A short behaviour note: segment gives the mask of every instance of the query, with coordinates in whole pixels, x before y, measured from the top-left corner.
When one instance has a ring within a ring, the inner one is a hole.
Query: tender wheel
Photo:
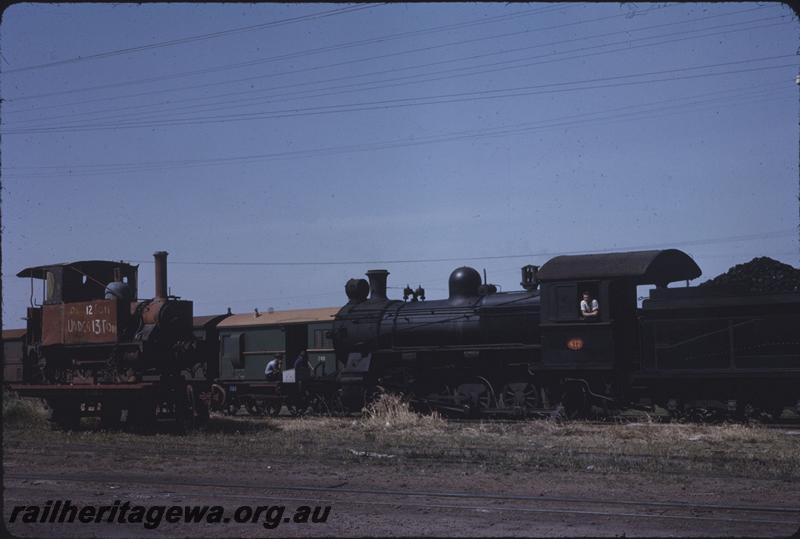
[[[566,388],[562,396],[561,403],[564,415],[570,419],[575,419],[588,417],[590,408],[589,397],[584,387],[580,385],[571,385]]]
[[[501,406],[508,409],[519,409],[526,413],[531,412],[539,408],[539,398],[537,388],[531,384],[526,382],[519,382],[515,383],[509,383],[504,386],[500,394]]]

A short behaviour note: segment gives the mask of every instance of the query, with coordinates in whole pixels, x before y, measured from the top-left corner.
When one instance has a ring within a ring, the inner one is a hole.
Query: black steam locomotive
[[[82,416],[100,416],[104,424],[112,426],[124,421],[130,424],[147,425],[164,418],[174,420],[180,429],[185,430],[208,418],[207,396],[211,385],[206,376],[206,359],[202,351],[203,343],[192,335],[193,303],[168,295],[166,252],[156,252],[155,257],[155,298],[144,300],[137,300],[137,267],[123,262],[92,260],[25,268],[17,276],[43,282],[43,305],[28,308],[21,363],[22,379],[10,387],[21,395],[44,398],[53,410],[52,417],[55,422],[67,428],[75,426]]]
[[[785,407],[800,407],[800,293],[768,294],[733,294],[687,285],[701,274],[699,267],[685,252],[668,250],[555,257],[541,267],[522,267],[522,291],[501,293],[470,267],[457,268],[450,276],[448,300],[414,301],[421,295],[407,290],[412,301],[389,300],[386,296],[387,271],[378,269],[367,272],[370,281],[350,279],[345,288],[349,301],[337,314],[332,335],[338,359],[343,366],[339,376],[344,406],[355,410],[379,391],[409,394],[418,405],[459,414],[527,415],[560,411],[569,416],[603,415],[628,406],[660,406],[677,414],[703,413],[745,416],[761,412],[777,417]],[[600,302],[598,316],[583,317],[579,304],[585,291]],[[640,309],[636,307],[638,285],[656,285]],[[669,283],[686,280],[687,288],[668,288]]]

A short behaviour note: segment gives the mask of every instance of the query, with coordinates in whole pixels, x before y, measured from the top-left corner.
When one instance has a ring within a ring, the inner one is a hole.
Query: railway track
[[[660,501],[501,494],[480,492],[461,492],[355,488],[347,487],[345,483],[323,486],[319,485],[263,484],[208,480],[190,480],[180,477],[157,477],[134,474],[79,474],[6,473],[5,482],[27,481],[25,488],[37,487],[33,482],[40,481],[55,483],[60,487],[66,484],[107,484],[156,488],[161,495],[185,498],[207,494],[216,499],[245,500],[277,499],[284,503],[289,500],[325,504],[438,509],[459,512],[511,512],[533,514],[548,514],[578,517],[602,517],[632,519],[684,520],[735,524],[778,525],[789,528],[800,526],[800,507],[702,503],[665,500]],[[294,494],[300,497],[287,497],[284,493]],[[202,489],[199,493],[189,489]]]

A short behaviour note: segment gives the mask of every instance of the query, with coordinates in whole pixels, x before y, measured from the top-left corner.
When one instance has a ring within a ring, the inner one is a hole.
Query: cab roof
[[[16,275],[19,277],[30,277],[40,279],[46,279],[46,272],[56,268],[73,268],[82,273],[91,274],[97,272],[101,272],[113,271],[114,268],[137,269],[139,265],[133,265],[120,261],[92,260],[86,260],[67,263],[60,263],[29,267],[22,270]]]
[[[666,286],[669,282],[695,279],[702,273],[699,267],[689,255],[677,249],[667,249],[665,250],[653,250],[598,254],[558,256],[545,263],[539,271],[537,277],[541,282],[556,281],[627,278],[639,284],[653,284]]]

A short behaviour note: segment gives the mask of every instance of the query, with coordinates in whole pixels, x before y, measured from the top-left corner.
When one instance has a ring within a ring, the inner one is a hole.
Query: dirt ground
[[[359,419],[214,418],[207,432],[185,436],[96,431],[58,432],[46,426],[5,428],[3,442],[4,524],[14,536],[103,537],[465,536],[736,536],[789,537],[800,530],[800,430],[794,428],[633,423],[618,425],[534,421],[519,423],[449,423],[437,418],[402,416]],[[165,523],[148,530],[140,523],[50,523],[9,521],[14,506],[46,505],[48,501],[66,499],[74,505],[112,505],[115,500],[148,507],[163,505],[221,505],[229,517],[241,506],[286,506],[285,516],[301,506],[331,506],[326,523],[279,522],[272,530],[258,522]]]

